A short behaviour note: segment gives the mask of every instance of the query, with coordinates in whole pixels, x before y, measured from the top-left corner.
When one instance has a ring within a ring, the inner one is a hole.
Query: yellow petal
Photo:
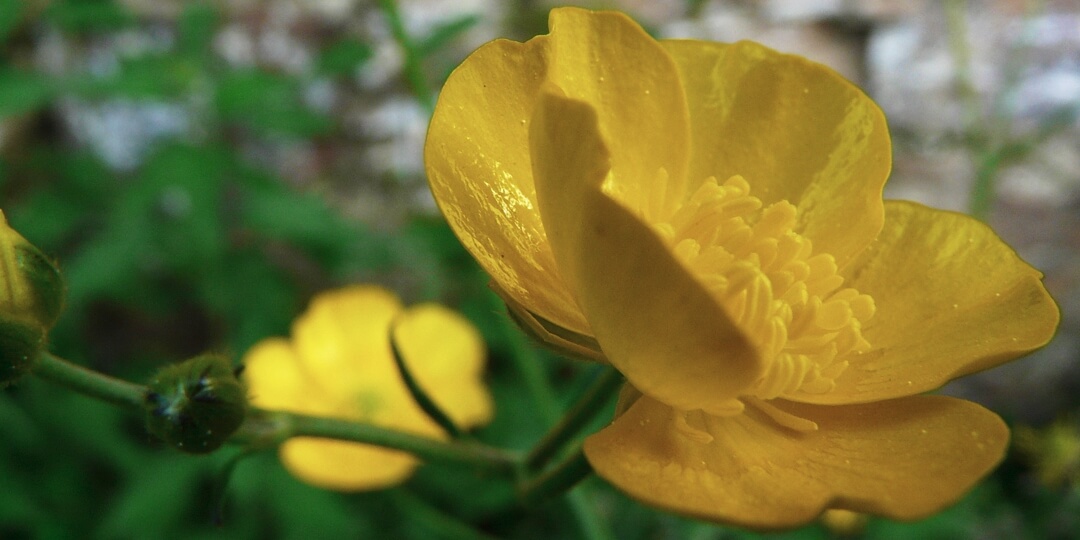
[[[624,14],[615,12],[593,12],[575,8],[561,8],[550,12],[551,48],[547,78],[569,97],[590,104],[596,112],[601,135],[608,144],[614,181],[635,198],[635,208],[662,199],[669,210],[685,196],[686,163],[688,158],[690,121],[676,65],[664,49],[636,23]],[[660,170],[666,171],[667,181],[655,183]]]
[[[459,427],[472,427],[488,422],[492,415],[492,401],[482,380],[485,357],[485,347],[479,332],[463,317],[445,307],[435,304],[422,304],[410,308],[395,320],[395,339],[411,373],[419,385]]]
[[[361,388],[394,388],[402,385],[396,366],[393,364],[389,342],[390,322],[404,309],[396,295],[380,287],[359,285],[323,293],[313,298],[307,310],[292,324],[293,343],[307,372],[330,394],[329,399],[349,399]]]
[[[562,274],[574,291],[605,356],[638,390],[674,406],[693,409],[722,407],[758,378],[762,368],[759,356],[716,301],[677,260],[653,229],[600,190],[608,171],[608,153],[599,133],[596,114],[588,104],[556,95],[558,88],[552,88],[541,97],[530,129],[539,206]]]
[[[590,332],[574,301],[560,280],[536,206],[528,144],[528,124],[537,91],[547,70],[547,37],[541,36],[524,43],[501,40],[484,45],[467,58],[450,76],[442,90],[428,130],[424,156],[430,187],[441,210],[462,243],[497,284],[500,292],[528,309],[561,326],[583,334]]]
[[[784,412],[817,422],[817,431],[797,432],[780,427],[758,410],[749,407],[744,414],[726,418],[693,413],[682,421],[675,410],[644,396],[610,426],[586,440],[585,453],[597,473],[633,497],[654,506],[694,517],[760,529],[790,528],[807,523],[828,508],[841,508],[906,520],[923,518],[953,503],[1000,461],[1007,445],[1008,429],[996,415],[971,402],[936,396],[920,396],[862,405],[826,406],[770,402]]]
[[[844,403],[870,401],[924,392],[938,387],[952,379],[998,365],[1048,343],[1059,323],[1059,311],[1041,282],[1041,273],[1028,265],[986,225],[966,215],[932,209],[911,202],[891,201],[886,204],[886,224],[879,239],[844,271],[847,285],[873,297],[878,310],[862,330],[873,350],[851,359],[851,365],[836,380],[833,392],[802,398],[819,403]]]
[[[812,240],[816,253],[831,253],[842,266],[874,238],[882,224],[882,190],[891,167],[891,146],[883,112],[864,93],[829,68],[797,56],[781,54],[755,43],[741,42],[730,45],[698,41],[662,41],[677,64],[691,114],[692,151],[688,178],[693,186],[711,176],[722,180],[738,174],[750,182],[752,193],[767,205],[785,199],[799,207],[800,232]]]
[[[419,462],[407,453],[367,445],[322,439],[304,438],[292,438],[281,445],[280,454],[283,465],[294,475],[308,483],[322,488],[340,491],[360,491],[387,488],[402,482],[409,477]]]
[[[318,395],[323,390],[314,385],[300,365],[296,354],[288,340],[274,338],[260,341],[246,353],[243,360],[244,369],[243,376],[247,384],[252,405],[273,410],[286,410],[314,414],[323,413],[325,409],[310,399],[310,395]]]

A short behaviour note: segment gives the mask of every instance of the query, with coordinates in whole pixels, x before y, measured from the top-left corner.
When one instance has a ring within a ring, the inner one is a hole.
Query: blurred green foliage
[[[63,33],[72,42],[137,26],[140,20],[119,2],[64,0],[47,4],[0,0],[0,121],[17,133],[0,154],[0,201],[14,228],[61,262],[70,287],[66,312],[51,337],[52,351],[104,372],[142,382],[160,366],[209,350],[225,351],[236,359],[258,339],[288,333],[290,322],[314,292],[349,282],[374,281],[392,285],[410,301],[439,300],[461,310],[481,329],[490,349],[489,381],[497,406],[496,420],[477,434],[484,441],[507,448],[528,449],[552,423],[544,409],[563,410],[597,373],[590,367],[534,351],[504,315],[483,274],[438,217],[417,217],[398,229],[377,228],[343,217],[318,189],[297,188],[244,152],[248,141],[333,138],[340,134],[338,119],[305,105],[303,90],[313,77],[330,77],[342,84],[373,55],[372,45],[344,35],[327,38],[306,75],[300,77],[262,68],[232,69],[213,54],[212,41],[224,20],[211,3],[187,3],[175,21],[173,46],[121,59],[109,73],[70,72],[58,75],[36,70],[25,49],[27,35],[47,29]],[[595,480],[586,481],[576,502],[558,499],[530,509],[517,508],[508,484],[466,471],[427,467],[403,486],[381,492],[345,495],[319,490],[290,478],[269,450],[249,455],[235,446],[202,458],[182,455],[151,439],[138,416],[30,378],[0,393],[0,538],[448,538],[504,538],[735,539],[759,537],[648,510]],[[871,538],[1067,538],[1072,532],[1080,502],[1074,491],[1057,493],[1027,483],[1026,467],[1012,457],[1004,468],[955,508],[921,523],[907,525],[872,519],[865,534]],[[64,99],[196,102],[201,132],[159,141],[133,170],[120,172],[58,133],[56,111]],[[465,16],[416,38],[407,47],[420,63],[460,35],[478,20]],[[814,526],[776,538],[815,539],[831,537],[822,526]],[[433,65],[427,70],[444,76],[452,65]]]

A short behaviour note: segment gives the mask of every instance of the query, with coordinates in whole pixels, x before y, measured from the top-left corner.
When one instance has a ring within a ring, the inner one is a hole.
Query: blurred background
[[[475,47],[498,36],[522,40],[546,32],[546,13],[558,3],[539,0],[221,0],[0,0],[0,206],[16,229],[60,262],[69,283],[68,309],[50,338],[54,353],[128,380],[145,381],[158,367],[212,349],[238,357],[260,338],[288,334],[290,322],[317,291],[348,283],[375,282],[391,287],[410,302],[435,299],[462,311],[481,328],[490,349],[489,381],[498,406],[495,421],[477,434],[484,442],[522,450],[538,439],[597,373],[589,366],[555,358],[533,348],[507,319],[484,277],[438,215],[423,178],[422,145],[431,107],[445,76]],[[1080,362],[1080,4],[1074,0],[891,1],[879,0],[614,0],[578,4],[627,11],[655,35],[727,41],[751,39],[828,64],[866,90],[885,110],[894,139],[894,170],[886,195],[977,215],[991,224],[1025,259],[1041,270],[1064,315],[1057,339],[1026,359],[955,383],[944,390],[989,405],[1014,425],[1014,445],[1004,465],[956,507],[919,523],[901,524],[875,519],[814,525],[779,538],[1073,538],[1080,527]],[[29,378],[0,392],[0,538],[453,538],[726,539],[758,536],[654,512],[626,499],[599,481],[587,481],[569,498],[524,511],[515,507],[505,484],[466,473],[428,466],[404,486],[377,493],[342,495],[311,488],[287,476],[271,450],[248,455],[233,447],[203,458],[180,455],[148,437],[136,416]]]

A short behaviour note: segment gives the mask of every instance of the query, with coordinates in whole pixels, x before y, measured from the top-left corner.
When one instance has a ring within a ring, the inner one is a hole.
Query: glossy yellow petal
[[[419,385],[459,427],[470,427],[489,422],[493,413],[493,406],[482,380],[486,352],[480,333],[463,317],[445,307],[435,304],[421,304],[407,310],[395,320],[395,339],[411,373]]]
[[[600,134],[594,109],[588,104],[557,95],[558,89],[551,88],[541,96],[532,123],[530,139],[534,157],[534,174],[540,207],[560,270],[574,292],[607,359],[641,391],[677,407],[719,409],[758,378],[762,369],[758,355],[707,290],[679,263],[662,239],[646,224],[600,189],[608,175],[608,153]]]
[[[750,182],[751,192],[767,205],[785,199],[799,207],[800,232],[812,240],[816,253],[831,253],[841,266],[870,242],[882,226],[882,190],[891,167],[891,146],[884,115],[870,98],[831,69],[798,56],[782,54],[752,42],[729,44],[678,40],[661,42],[677,63],[691,114],[692,152],[688,179],[694,186],[712,175],[721,180],[738,174]]]
[[[400,300],[392,293],[379,287],[358,285],[321,294],[313,298],[307,310],[292,324],[293,343],[307,372],[336,400],[353,395],[359,387],[392,388],[401,385],[400,378],[392,359],[388,335],[391,321],[403,310]]]
[[[559,278],[543,226],[536,208],[528,141],[528,124],[537,91],[547,71],[547,37],[541,36],[524,43],[501,40],[484,45],[467,58],[451,75],[443,88],[429,127],[424,156],[429,183],[440,209],[462,243],[497,284],[501,293],[530,310],[559,325],[587,335],[589,330],[574,301]]]
[[[932,209],[910,202],[890,201],[886,206],[886,223],[880,238],[845,270],[847,285],[873,297],[878,310],[862,330],[873,350],[851,359],[851,365],[835,381],[834,391],[805,398],[818,403],[845,403],[871,401],[919,393],[934,389],[954,378],[995,366],[1045,345],[1054,334],[1060,313],[1041,282],[1041,273],[1029,266],[986,225],[966,215]]]
[[[754,528],[771,529],[794,527],[811,521],[827,508],[843,508],[903,520],[923,518],[953,503],[1001,460],[1008,441],[1008,429],[996,415],[971,402],[936,396],[920,396],[862,405],[826,406],[770,402],[782,411],[818,423],[817,431],[798,432],[777,426],[770,418],[750,406],[744,414],[728,418],[680,412],[644,396],[610,426],[586,440],[585,453],[598,474],[639,500],[681,514]]]
[[[596,112],[600,131],[610,153],[613,180],[632,200],[636,208],[663,200],[669,210],[685,196],[686,165],[689,153],[689,115],[675,63],[665,50],[636,23],[624,14],[615,12],[593,12],[575,8],[553,9],[550,15],[551,49],[547,78],[570,98],[589,103]],[[661,169],[666,175],[665,182],[657,182]]]
[[[327,489],[342,491],[361,491],[387,488],[405,481],[419,463],[414,457],[406,453],[367,445],[322,439],[304,438],[294,438],[283,443],[280,452],[282,463],[292,474],[310,484]]]

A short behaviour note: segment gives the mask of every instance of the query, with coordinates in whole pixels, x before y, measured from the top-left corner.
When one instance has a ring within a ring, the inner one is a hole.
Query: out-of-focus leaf
[[[230,164],[230,157],[219,149],[175,144],[164,147],[147,162],[141,174],[141,182],[133,188],[132,195],[140,208],[133,209],[132,222],[140,213],[143,226],[152,226],[157,244],[165,262],[174,268],[188,270],[190,278],[197,279],[203,268],[220,260],[227,246],[223,190],[225,174]]]
[[[253,250],[245,250],[233,253],[205,272],[195,286],[203,303],[224,318],[228,328],[230,350],[238,355],[259,340],[269,336],[287,334],[292,318],[299,308],[299,298],[295,287],[279,270],[268,263],[264,255]]]
[[[58,0],[51,3],[45,14],[45,19],[59,26],[63,30],[71,32],[101,32],[118,29],[133,24],[135,20],[134,16],[124,7],[110,0]]]
[[[203,2],[191,2],[185,6],[177,22],[178,37],[177,48],[182,54],[198,58],[205,56],[210,52],[214,33],[219,23],[219,13],[210,5]]]
[[[468,30],[480,21],[481,17],[475,14],[471,14],[458,17],[435,27],[430,34],[422,39],[417,45],[417,51],[421,57],[425,57],[442,48],[450,42],[460,34]]]
[[[328,117],[314,112],[304,105],[298,80],[257,70],[231,72],[221,79],[217,92],[217,108],[223,119],[244,125],[258,132],[266,134],[299,137],[311,137],[328,133],[334,124]]]
[[[55,92],[55,87],[50,79],[39,73],[19,70],[10,67],[0,66],[0,119],[33,111],[46,105],[52,98]]]
[[[81,75],[67,80],[67,88],[75,94],[90,98],[126,98],[141,99],[174,97],[182,94],[189,89],[192,80],[197,74],[192,65],[179,55],[146,55],[141,57],[124,59],[115,73],[104,77],[93,75]]]
[[[229,497],[237,499],[248,508],[259,506],[269,507],[270,513],[264,525],[276,538],[335,538],[344,535],[355,538],[390,538],[395,537],[372,527],[372,516],[379,516],[380,512],[371,504],[346,505],[347,499],[340,494],[306,485],[291,477],[277,461],[276,451],[256,454],[237,466],[230,484]],[[360,496],[375,503],[380,499],[377,494],[373,496]]]
[[[77,230],[87,208],[65,193],[59,192],[55,189],[41,189],[21,199],[18,205],[10,209],[4,209],[14,227],[41,249],[50,254],[59,249],[65,240]]]
[[[0,0],[0,46],[6,41],[10,33],[21,23],[23,16],[23,0]]]
[[[197,457],[175,454],[150,461],[130,476],[119,497],[109,505],[109,512],[103,516],[99,526],[94,532],[96,538],[142,538],[171,536],[183,522],[188,513],[201,478],[210,472],[213,461],[208,457]],[[210,516],[206,516],[206,521],[210,521]]]
[[[349,76],[360,66],[371,58],[373,51],[370,45],[356,40],[346,39],[332,44],[324,49],[321,53],[316,64],[318,72],[331,75]]]

